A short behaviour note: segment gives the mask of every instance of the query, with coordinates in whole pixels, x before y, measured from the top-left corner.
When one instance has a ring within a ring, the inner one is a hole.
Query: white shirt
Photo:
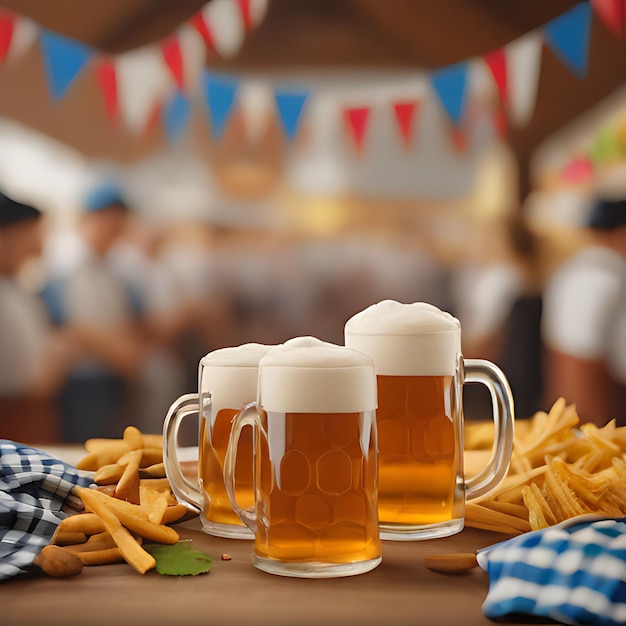
[[[47,354],[49,334],[49,325],[43,304],[32,294],[19,287],[12,279],[0,276],[0,395],[5,396],[23,395],[29,393],[40,372]]]
[[[619,253],[600,246],[593,246],[583,250],[566,261],[553,275],[545,289],[542,329],[544,340],[548,346],[565,354],[582,359],[604,361],[617,380],[626,385],[626,260]]]

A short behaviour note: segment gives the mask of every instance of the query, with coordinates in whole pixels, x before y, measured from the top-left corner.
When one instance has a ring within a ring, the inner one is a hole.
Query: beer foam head
[[[346,347],[324,342],[313,337],[297,337],[269,350],[260,362],[259,383],[259,401],[268,412],[293,413],[346,413],[376,409],[376,386],[374,364],[368,356]]]
[[[240,409],[243,404],[255,401],[257,394],[258,368],[259,362],[272,346],[255,343],[249,343],[234,347],[229,347],[216,350],[209,353],[201,359],[199,371],[199,384],[201,397],[210,394],[214,415],[222,408]]]
[[[420,302],[405,304],[390,300],[385,300],[369,307],[353,316],[345,325],[345,342],[347,346],[369,355],[374,360],[377,374],[384,375],[454,375],[461,351],[461,329],[459,321],[451,315],[428,303]]]

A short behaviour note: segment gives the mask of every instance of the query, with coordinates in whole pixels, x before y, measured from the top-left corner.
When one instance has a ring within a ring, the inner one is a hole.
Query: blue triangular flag
[[[50,31],[42,30],[40,34],[40,41],[46,78],[49,90],[53,99],[59,99],[63,97],[74,80],[80,72],[92,53],[91,49],[82,43]]]
[[[551,21],[543,27],[545,41],[558,58],[579,78],[584,78],[587,71],[588,54],[590,34],[591,14],[591,7],[588,2],[584,2]]]
[[[284,91],[276,90],[275,96],[280,118],[286,134],[289,139],[294,139],[297,132],[299,121],[303,107],[308,96],[308,92]]]
[[[181,92],[177,92],[166,104],[163,111],[163,119],[167,135],[171,142],[180,138],[184,131],[188,121],[191,107],[189,101]]]
[[[238,85],[237,81],[231,77],[225,76],[218,76],[205,71],[203,74],[203,85],[206,97],[210,115],[210,121],[213,134],[219,138],[223,133],[230,114],[235,97]]]
[[[467,62],[463,62],[452,65],[431,73],[431,81],[444,107],[455,125],[460,121],[464,110],[465,100],[465,95],[468,67]]]

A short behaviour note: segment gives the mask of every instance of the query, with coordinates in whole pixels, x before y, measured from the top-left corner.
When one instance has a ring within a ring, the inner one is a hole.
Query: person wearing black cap
[[[42,253],[41,213],[37,208],[20,202],[0,192],[0,438],[45,442],[58,440],[58,425],[53,414],[50,398],[65,376],[70,359],[69,343],[52,329],[43,304],[36,295],[22,287],[18,278],[25,264]]]
[[[64,441],[77,442],[92,437],[118,437],[123,428],[130,382],[136,375],[143,357],[143,346],[136,324],[137,305],[123,279],[108,262],[108,254],[124,232],[129,213],[119,187],[113,181],[104,181],[87,194],[80,219],[76,254],[71,267],[67,268],[64,275],[47,285],[43,294],[52,318],[56,324],[70,329],[80,343],[81,353],[71,370],[67,384],[60,395]]]
[[[543,337],[548,350],[547,385],[551,396],[548,402],[561,395],[569,402],[574,402],[582,421],[592,421],[601,426],[614,417],[619,425],[626,425],[626,198],[600,198],[592,206],[587,216],[585,225],[589,233],[589,244],[562,264],[548,282],[544,296]]]

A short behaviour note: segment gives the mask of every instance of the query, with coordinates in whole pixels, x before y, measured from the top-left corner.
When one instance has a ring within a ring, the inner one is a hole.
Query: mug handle
[[[513,445],[514,423],[514,408],[513,399],[509,384],[502,370],[489,361],[480,359],[460,359],[465,372],[461,372],[461,380],[484,384],[488,389],[491,396],[493,410],[492,414],[495,426],[494,442],[488,463],[479,473],[466,481],[466,499],[472,499],[485,493],[497,485],[505,476],[509,467]]]
[[[195,514],[201,513],[202,507],[203,495],[197,484],[193,483],[183,474],[177,454],[177,438],[180,425],[185,417],[199,416],[199,404],[197,392],[179,397],[170,407],[164,421],[163,432],[163,460],[167,477],[172,490],[178,501]]]
[[[257,519],[254,506],[247,508],[241,508],[236,499],[235,471],[236,465],[237,451],[242,429],[246,426],[251,426],[256,435],[256,429],[262,429],[258,414],[257,403],[253,402],[245,404],[233,419],[224,462],[223,472],[224,484],[231,506],[246,526],[256,533],[257,525]]]

